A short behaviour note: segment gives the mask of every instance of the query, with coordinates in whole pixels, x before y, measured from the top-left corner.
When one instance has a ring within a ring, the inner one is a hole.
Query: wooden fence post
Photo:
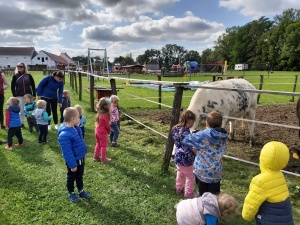
[[[259,90],[262,90],[263,83],[264,75],[260,75],[260,79]],[[260,94],[258,94],[257,99],[257,104],[259,104]]]
[[[79,101],[82,101],[82,76],[81,72],[78,73],[79,81]]]
[[[295,75],[295,79],[293,88],[293,92],[297,91],[296,90],[297,83],[298,75]],[[291,102],[294,102],[294,96],[292,96]]]
[[[75,92],[78,93],[77,82],[77,72],[74,71],[73,73],[74,75],[75,88]]]
[[[90,106],[91,112],[95,112],[94,103],[94,76],[92,75],[90,75]]]
[[[113,95],[117,95],[117,92],[116,83],[115,79],[111,78],[113,79],[110,79],[111,88],[112,92]]]
[[[171,131],[172,127],[178,123],[180,115],[182,99],[183,91],[183,84],[175,84],[175,89],[173,105],[172,111],[172,115],[168,137],[166,145],[166,148],[163,160],[162,169],[164,172],[168,171],[169,166],[173,149],[174,141],[172,137]]]
[[[162,97],[162,87],[160,83],[158,86],[158,104],[159,102],[158,108],[161,109]],[[159,82],[160,80],[161,82],[161,77],[159,73],[157,76]]]

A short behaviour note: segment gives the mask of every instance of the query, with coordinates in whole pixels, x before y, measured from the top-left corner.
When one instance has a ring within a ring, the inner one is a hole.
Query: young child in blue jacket
[[[196,177],[196,182],[198,186],[200,197],[204,192],[208,192],[218,195],[220,192],[220,182],[224,174],[223,170],[222,161],[222,156],[226,153],[227,149],[226,143],[228,138],[226,130],[223,128],[221,128],[223,117],[219,112],[214,111],[207,114],[206,123],[206,129],[190,134],[186,136],[182,143],[188,146],[192,147],[196,149],[196,154],[194,164],[194,173]]]
[[[78,110],[72,107],[69,107],[64,110],[63,116],[65,122],[59,127],[58,132],[58,139],[62,152],[63,157],[65,160],[67,167],[67,188],[69,193],[68,196],[70,201],[74,203],[78,202],[78,198],[74,191],[74,182],[76,182],[79,197],[89,199],[90,195],[83,190],[83,178],[85,161],[85,157],[87,152],[87,148],[83,138],[81,129],[79,126],[80,121],[79,114]]]
[[[17,97],[12,97],[8,99],[7,103],[8,107],[6,110],[6,126],[8,129],[8,133],[7,137],[8,145],[4,148],[7,150],[12,150],[12,142],[13,136],[17,135],[16,136],[18,139],[18,143],[14,145],[16,146],[20,146],[23,145],[23,139],[21,129],[21,125],[22,125],[19,113],[21,112],[19,105],[18,105],[20,101],[19,100]]]

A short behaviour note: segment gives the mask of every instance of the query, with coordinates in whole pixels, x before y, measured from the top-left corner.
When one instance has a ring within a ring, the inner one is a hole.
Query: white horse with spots
[[[212,89],[198,88],[194,94],[190,102],[188,109],[194,112],[196,116],[196,120],[193,127],[190,129],[199,130],[205,126],[206,116],[209,112],[214,111],[220,112],[224,117],[242,118],[241,117],[251,120],[255,120],[255,116],[257,105],[257,94],[253,92],[236,91],[226,90],[216,90]],[[218,81],[203,85],[202,86],[218,88],[234,89],[245,90],[245,89],[256,90],[254,86],[250,83],[244,79],[230,79],[228,80],[224,80]],[[225,125],[226,121],[230,121],[230,127],[229,138],[234,139],[234,132],[235,120],[233,119],[224,118],[223,121],[222,127],[226,126]],[[254,138],[254,121],[249,121],[251,122],[247,122],[249,130],[250,138],[250,145],[253,145],[255,143]]]

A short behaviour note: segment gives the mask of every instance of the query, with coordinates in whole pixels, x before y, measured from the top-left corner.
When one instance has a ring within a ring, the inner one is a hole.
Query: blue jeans
[[[119,126],[118,126],[117,122],[111,122],[110,128],[111,128],[110,138],[110,142],[117,142],[118,137],[120,132]]]

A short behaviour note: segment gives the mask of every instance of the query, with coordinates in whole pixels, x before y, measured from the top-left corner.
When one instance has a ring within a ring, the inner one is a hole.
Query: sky
[[[64,51],[70,56],[88,55],[88,49],[106,49],[110,62],[114,57],[125,56],[130,53],[134,59],[148,49],[160,49],[167,44],[177,44],[188,50],[194,50],[200,53],[207,48],[212,48],[218,37],[224,33],[226,28],[234,26],[242,26],[262,16],[272,19],[276,15],[282,14],[284,10],[289,8],[300,9],[300,0],[0,0],[0,42],[2,47],[34,47],[38,51],[42,50],[59,55]],[[104,51],[91,50],[91,56],[104,56]]]

